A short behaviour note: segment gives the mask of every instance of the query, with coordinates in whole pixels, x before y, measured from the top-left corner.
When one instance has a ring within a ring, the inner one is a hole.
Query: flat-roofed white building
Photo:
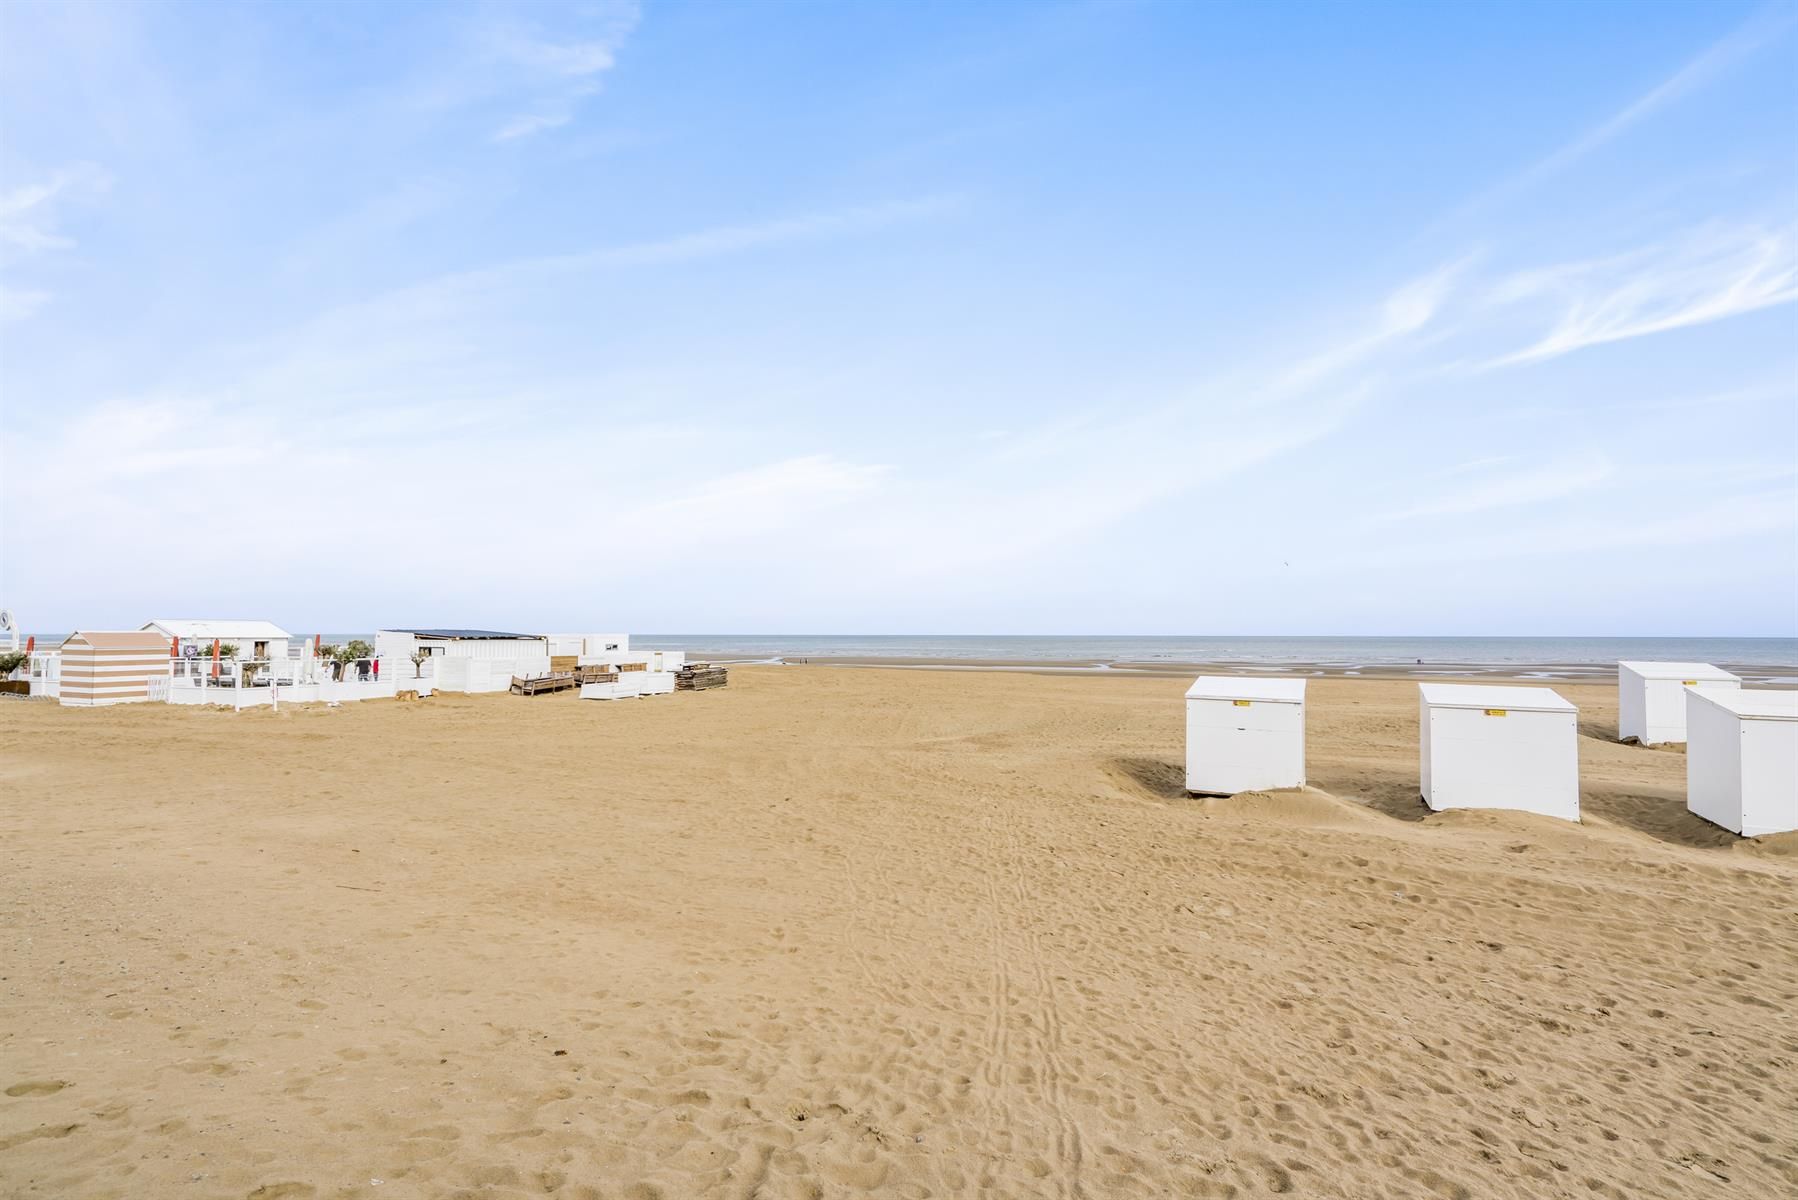
[[[1420,684],[1420,768],[1422,797],[1432,810],[1467,808],[1513,809],[1578,821],[1579,815],[1577,708],[1549,688],[1491,685]]]
[[[1798,830],[1798,690],[1720,690],[1685,689],[1687,739],[1688,809],[1698,816],[1747,837]]]
[[[629,653],[629,634],[550,634],[544,635],[551,657],[576,657],[580,665],[601,665],[617,662],[619,655]]]
[[[394,673],[401,679],[412,677],[414,655],[424,655],[420,676],[431,680],[434,691],[469,692],[507,691],[513,676],[539,675],[550,671],[549,643],[543,636],[474,629],[383,629],[376,633],[375,652],[384,673]]]
[[[197,656],[209,655],[214,641],[236,645],[240,660],[284,660],[289,658],[292,635],[272,622],[260,620],[210,619],[156,619],[142,626],[142,630],[158,632],[177,642],[177,654],[183,654],[188,646],[197,646]]]
[[[1620,661],[1618,665],[1619,738],[1649,745],[1686,742],[1687,709],[1685,689],[1718,690],[1739,690],[1742,682],[1738,676],[1707,663]]]
[[[1186,791],[1198,794],[1229,795],[1252,790],[1301,787],[1305,781],[1305,683],[1304,679],[1237,676],[1200,676],[1186,693]]]

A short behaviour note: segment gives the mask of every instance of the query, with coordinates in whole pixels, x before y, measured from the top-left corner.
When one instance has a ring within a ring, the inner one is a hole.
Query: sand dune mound
[[[1225,798],[1208,798],[1199,802],[1208,814],[1286,826],[1296,829],[1380,829],[1395,833],[1405,826],[1362,804],[1347,800],[1315,787],[1304,788],[1246,792]]]

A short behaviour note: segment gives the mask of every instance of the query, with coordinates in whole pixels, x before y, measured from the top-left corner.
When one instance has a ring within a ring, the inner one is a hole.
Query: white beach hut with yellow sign
[[[1694,688],[1706,691],[1741,690],[1741,678],[1707,663],[1620,661],[1618,665],[1619,739],[1649,745],[1686,742],[1687,708],[1685,689]]]
[[[1577,708],[1549,688],[1491,685],[1420,684],[1420,765],[1422,797],[1432,810],[1471,808],[1513,809],[1576,821],[1579,817]]]
[[[1305,782],[1305,683],[1304,679],[1218,676],[1200,676],[1186,693],[1186,791],[1197,794],[1228,795],[1254,790],[1301,787]]]

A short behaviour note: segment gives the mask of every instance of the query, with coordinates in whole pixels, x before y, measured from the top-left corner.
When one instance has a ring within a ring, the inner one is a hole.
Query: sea
[[[1613,674],[1618,660],[1706,662],[1732,670],[1754,684],[1798,685],[1798,638],[1328,636],[739,634],[684,633],[632,635],[633,648],[684,650],[690,658],[732,662],[817,662],[868,660],[970,667],[1005,663],[1022,669],[1090,672],[1174,670],[1188,665],[1312,674],[1492,675],[1519,678],[1590,678]],[[327,643],[342,644],[356,637],[373,642],[373,632],[323,634]],[[39,635],[39,646],[60,644],[62,634]]]
[[[826,635],[686,633],[632,636],[633,648],[686,650],[690,656],[722,660],[795,662],[840,659],[889,659],[951,664],[1002,663],[1091,669],[1170,668],[1187,664],[1302,669],[1344,674],[1401,669],[1407,674],[1463,674],[1469,670],[1522,677],[1586,677],[1614,672],[1618,660],[1713,662],[1763,683],[1798,683],[1798,638],[1208,636]]]

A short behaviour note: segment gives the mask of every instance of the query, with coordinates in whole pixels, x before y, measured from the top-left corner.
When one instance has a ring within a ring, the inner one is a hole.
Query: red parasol
[[[211,674],[214,679],[218,678],[220,674],[220,656],[221,644],[219,639],[215,638],[212,650],[212,661]]]

